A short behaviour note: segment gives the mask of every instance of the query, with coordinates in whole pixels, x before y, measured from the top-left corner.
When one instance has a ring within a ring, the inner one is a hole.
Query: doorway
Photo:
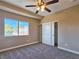
[[[54,22],[54,46],[57,47],[58,47],[58,22]]]
[[[42,23],[42,43],[56,47],[58,47],[58,22],[48,22],[46,23]]]

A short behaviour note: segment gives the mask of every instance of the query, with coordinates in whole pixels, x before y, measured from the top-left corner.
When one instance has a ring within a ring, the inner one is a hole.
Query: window
[[[4,31],[5,35],[6,36],[17,36],[18,34],[18,21],[16,20],[5,18],[4,23],[4,27],[5,33]]]
[[[29,33],[28,26],[29,28],[29,23],[27,22],[19,21],[19,35],[28,35]]]
[[[25,35],[29,35],[29,23],[28,22],[20,21],[13,19],[5,18],[4,21],[4,32],[5,36],[12,36]]]

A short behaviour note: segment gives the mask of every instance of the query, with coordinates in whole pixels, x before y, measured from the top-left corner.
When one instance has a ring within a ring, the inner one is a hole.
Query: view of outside
[[[19,25],[18,22],[18,20],[11,19],[7,18],[5,18],[4,23],[4,32],[5,36],[11,36],[24,35],[28,35],[29,33],[29,23],[27,22],[19,21]]]
[[[17,20],[5,18],[4,23],[5,26],[4,27],[5,33],[4,31],[5,35],[6,36],[14,36],[18,35],[18,21]]]
[[[19,21],[19,35],[29,35],[29,31],[28,26],[29,28],[29,23],[27,22]]]

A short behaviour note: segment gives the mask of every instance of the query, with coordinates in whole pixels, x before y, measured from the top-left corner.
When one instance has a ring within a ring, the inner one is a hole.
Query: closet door
[[[54,42],[55,38],[55,31],[54,33],[55,29],[55,22],[52,22],[52,33],[51,31],[52,35],[52,44],[54,47],[55,40]]]
[[[49,45],[52,45],[52,23],[50,22],[46,23],[42,23],[42,43]]]

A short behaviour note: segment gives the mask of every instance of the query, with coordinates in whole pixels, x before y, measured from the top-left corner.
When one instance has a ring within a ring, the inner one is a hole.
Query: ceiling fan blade
[[[51,12],[51,10],[47,8],[45,8],[46,11]]]
[[[24,7],[36,7],[36,5],[27,5]]]
[[[46,5],[48,5],[53,4],[58,2],[60,0],[53,0],[46,3]]]
[[[39,12],[38,9],[35,13],[37,14]]]

